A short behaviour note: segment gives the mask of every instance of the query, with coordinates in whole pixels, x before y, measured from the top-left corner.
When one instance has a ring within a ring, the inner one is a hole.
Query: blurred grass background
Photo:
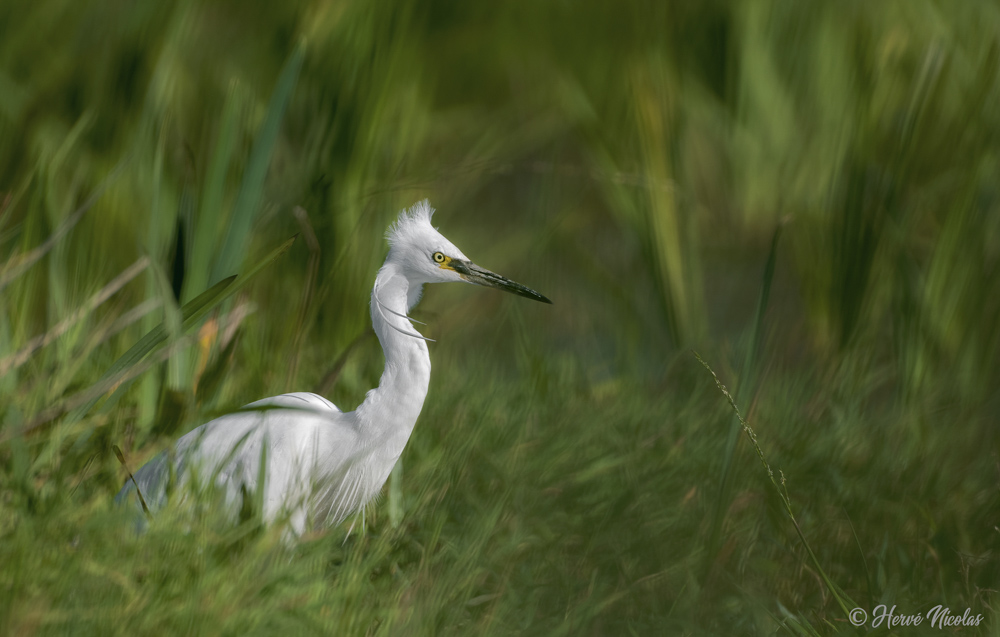
[[[6,0],[0,10],[0,628],[6,634],[651,634],[852,633],[825,575],[855,604],[921,614],[938,604],[985,615],[978,632],[999,634],[996,590],[1000,581],[1000,181],[1000,6],[995,2],[792,3],[757,0],[687,2],[463,3],[444,0],[132,3]],[[110,501],[125,477],[110,448],[119,444],[134,469],[189,429],[251,400],[291,390],[316,390],[350,410],[379,379],[383,357],[368,325],[369,288],[386,251],[382,233],[399,210],[426,196],[440,210],[434,222],[474,260],[551,296],[551,308],[467,286],[432,286],[414,315],[428,323],[434,369],[428,401],[398,470],[362,533],[317,532],[289,553],[276,531],[227,526],[208,508],[195,518],[167,511],[140,537]],[[299,241],[190,330],[179,308],[228,275],[245,272],[296,233]],[[690,350],[701,352],[734,394],[786,489],[815,565],[723,396]],[[161,322],[168,345],[146,359],[135,381],[89,412],[80,407],[116,388],[99,382],[115,360]]]

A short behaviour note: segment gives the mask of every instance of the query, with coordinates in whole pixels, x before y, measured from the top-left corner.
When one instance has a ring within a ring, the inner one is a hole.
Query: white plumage
[[[402,212],[386,234],[391,249],[375,281],[370,307],[373,326],[385,354],[385,368],[378,387],[369,391],[357,410],[345,413],[317,394],[300,392],[264,399],[200,426],[179,439],[171,451],[160,454],[136,472],[134,481],[153,510],[165,504],[169,483],[180,497],[194,485],[216,484],[225,491],[227,507],[235,514],[247,498],[263,486],[263,517],[268,523],[287,517],[292,531],[300,536],[310,523],[334,525],[360,510],[378,494],[408,441],[427,394],[431,368],[427,345],[408,318],[408,312],[419,301],[424,283],[463,281],[494,287],[550,304],[541,294],[472,264],[462,252],[431,226],[432,209],[426,200]],[[136,486],[129,480],[115,499],[121,503],[133,494]]]

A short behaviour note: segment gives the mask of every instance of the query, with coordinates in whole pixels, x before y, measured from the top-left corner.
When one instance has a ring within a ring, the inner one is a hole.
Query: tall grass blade
[[[734,398],[709,365],[698,353],[694,352],[695,357],[710,373],[719,389],[727,399],[740,423],[743,431],[752,445],[771,482],[782,501],[786,514],[792,523],[799,538],[805,548],[814,567],[843,612],[847,616],[850,608],[856,608],[857,604],[828,576],[808,542],[795,517],[787,491],[783,474],[779,483],[758,442],[756,434],[741,414]]]
[[[244,275],[225,279],[222,281],[233,281],[233,283],[218,290],[217,294],[208,298],[200,305],[189,312],[182,311],[183,321],[178,335],[185,334],[194,328],[209,312],[252,282],[259,273],[287,251],[295,241],[296,235],[274,250]],[[133,377],[119,385],[101,408],[101,413],[107,413],[124,393],[135,378]],[[159,330],[154,348],[162,344],[168,335],[162,323],[154,332]],[[215,290],[219,284],[210,289]]]
[[[305,54],[305,44],[299,43],[282,71],[269,104],[265,121],[254,143],[230,220],[227,233],[209,281],[216,281],[238,270],[245,254],[252,226],[260,207],[260,200],[271,157],[283,117],[298,77]]]
[[[0,360],[0,377],[12,369],[19,367],[29,360],[33,353],[49,344],[67,331],[107,300],[148,266],[149,262],[148,257],[142,257],[124,271],[95,294],[83,305],[44,334],[34,338],[16,353]]]
[[[241,115],[244,110],[245,92],[234,83],[230,88],[223,110],[221,125],[211,158],[198,210],[197,220],[193,229],[193,242],[182,298],[189,296],[192,292],[207,287],[218,245],[220,234],[224,232],[227,216],[224,204],[225,187],[228,170],[232,162],[237,140]]]
[[[182,321],[181,333],[185,333],[196,325],[207,313],[251,282],[260,272],[288,250],[294,241],[293,237],[274,250],[244,275],[238,279],[235,275],[222,280],[181,308]],[[117,377],[124,377],[128,371],[157,349],[166,341],[168,336],[166,326],[162,323],[147,334],[114,363],[95,385],[99,385]],[[100,400],[99,396],[92,399],[76,410],[69,417],[69,421],[73,422],[83,417]],[[130,383],[126,382],[117,387],[102,409],[106,412]]]
[[[125,375],[129,369],[135,366],[167,339],[167,330],[164,323],[160,323],[145,335],[120,357],[111,366],[94,385],[101,385],[114,378]],[[188,317],[201,316],[221,301],[225,292],[233,283],[238,278],[234,275],[222,281],[203,293],[181,308],[181,312],[186,325]],[[69,422],[77,421],[84,416],[100,398],[96,396],[69,416]]]
[[[691,341],[695,326],[700,323],[693,314],[691,292],[696,282],[692,280],[685,257],[688,250],[674,184],[673,150],[671,146],[678,135],[676,128],[675,103],[668,89],[671,83],[667,65],[660,59],[652,59],[634,65],[632,82],[635,99],[635,120],[643,161],[643,172],[651,185],[644,190],[646,200],[642,206],[642,228],[647,238],[653,272],[656,276],[670,331],[675,343],[679,344]],[[657,188],[654,184],[663,184],[668,186]]]
[[[80,207],[70,214],[48,238],[40,245],[25,253],[9,258],[0,271],[0,292],[4,289],[9,283],[23,274],[52,249],[79,221],[84,214],[94,205],[104,192],[120,174],[126,163],[124,159],[101,183]]]
[[[739,377],[740,381],[737,387],[737,404],[748,404],[756,381],[758,362],[757,352],[759,351],[763,333],[764,317],[766,313],[775,266],[778,242],[783,225],[778,225],[773,234],[763,275],[751,332],[751,337],[747,346]],[[732,470],[736,447],[741,429],[740,419],[734,414],[730,423],[723,463],[723,472],[715,504],[705,559],[703,578],[707,578],[719,547],[719,535],[728,505]]]
[[[125,460],[122,452],[118,445],[112,445],[112,449],[119,462],[126,471],[129,479],[134,486],[142,508],[144,513],[149,520],[152,520],[152,515],[141,492],[140,488],[136,481]]]

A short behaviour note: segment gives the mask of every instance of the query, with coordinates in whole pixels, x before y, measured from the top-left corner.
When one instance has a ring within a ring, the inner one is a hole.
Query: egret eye
[[[446,258],[444,254],[440,252],[435,252],[432,256],[432,257],[435,262],[440,264],[445,262]]]

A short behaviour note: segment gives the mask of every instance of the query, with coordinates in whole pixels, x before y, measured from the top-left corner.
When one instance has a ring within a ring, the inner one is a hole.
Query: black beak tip
[[[519,296],[548,304],[552,304],[551,300],[528,287],[510,280],[502,276],[474,265],[467,261],[452,261],[451,268],[457,272],[467,282],[488,287],[498,288],[502,290]]]
[[[552,304],[552,301],[543,295],[529,288],[519,286],[519,288],[507,289],[506,291],[512,292],[519,296],[547,304]]]

